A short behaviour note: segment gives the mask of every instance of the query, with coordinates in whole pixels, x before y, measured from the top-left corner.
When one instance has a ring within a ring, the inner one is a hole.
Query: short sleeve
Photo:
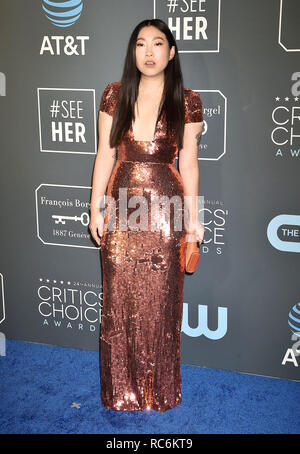
[[[202,102],[198,93],[190,89],[186,89],[185,92],[185,123],[189,123],[194,122],[194,123],[203,121],[202,104]]]
[[[113,116],[114,111],[117,101],[118,92],[118,88],[117,83],[109,83],[105,88],[102,95],[100,105],[100,111],[105,112],[112,116]]]

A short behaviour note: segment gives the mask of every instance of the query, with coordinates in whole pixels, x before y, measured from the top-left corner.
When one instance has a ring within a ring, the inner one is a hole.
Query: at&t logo
[[[299,359],[297,362],[297,358],[300,354],[300,301],[293,306],[288,315],[288,324],[292,333],[292,336],[291,340],[296,341],[291,348],[288,348],[282,361],[281,365],[286,365],[286,363],[292,363],[295,367],[299,367]]]
[[[68,27],[74,24],[79,18],[81,14],[83,7],[82,0],[73,0],[61,1],[57,0],[51,1],[47,0],[43,0],[42,4],[42,8],[45,13],[45,16],[50,20],[53,25],[60,27]]]
[[[83,7],[83,3],[82,0],[66,0],[68,1],[56,0],[52,1],[48,0],[43,0],[42,5],[42,9],[45,13],[45,17],[56,27],[64,28],[72,26],[77,21],[81,15]],[[70,35],[64,36],[52,36],[44,36],[40,51],[40,55],[46,54],[55,55],[59,55],[64,54],[68,56],[75,55],[86,55],[86,40],[89,40],[89,36],[77,36],[75,37]]]

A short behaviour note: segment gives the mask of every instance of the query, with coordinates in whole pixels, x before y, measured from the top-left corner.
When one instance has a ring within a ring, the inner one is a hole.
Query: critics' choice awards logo
[[[50,0],[43,0],[41,10],[52,25],[63,30],[75,24],[81,16],[83,8],[83,4],[82,0]],[[50,36],[47,35],[43,37],[40,49],[40,55],[60,55],[73,56],[86,55],[86,42],[89,40],[89,36],[76,35],[75,37],[69,34],[65,36],[63,35],[54,35],[52,32]]]
[[[35,190],[36,203],[37,235],[40,241],[44,244],[70,247],[95,248],[92,242],[88,227],[90,219],[89,213],[90,209],[90,197],[91,187],[72,186],[49,184],[42,184]]]
[[[279,21],[278,42],[281,47],[287,52],[299,52],[300,50],[299,19],[300,21],[299,6],[299,0],[280,0],[279,11]]]
[[[223,201],[219,200],[210,200],[206,199],[204,202],[204,207],[200,209],[199,218],[200,219],[206,220],[202,222],[206,230],[205,231],[204,241],[201,247],[201,251],[206,254],[215,251],[216,254],[219,255],[223,254],[223,248],[226,243],[225,241],[226,225],[229,214],[228,209],[226,209]]]
[[[282,97],[278,96],[274,97],[274,104],[271,117],[272,121],[271,140],[275,147],[274,151],[274,155],[281,158],[283,157],[300,158],[300,97],[299,99],[300,91],[300,72],[292,74],[292,80],[296,80],[296,81],[291,90],[291,96],[286,96]]]
[[[295,215],[283,214],[275,217],[269,222],[267,229],[267,236],[269,241],[272,246],[278,250],[285,252],[291,252],[300,253],[300,215]]]
[[[97,141],[96,132],[95,97],[95,89],[78,89],[52,88],[37,88],[38,114],[39,124],[40,152],[74,153],[85,154],[96,154]]]
[[[42,326],[49,327],[74,329],[85,332],[95,332],[101,321],[103,294],[102,290],[99,291],[99,286],[95,284],[91,284],[51,279],[40,278],[37,290],[37,310],[41,317]]]
[[[219,52],[220,46],[220,16],[221,0],[210,0],[209,2],[205,0],[153,0],[154,12],[153,17],[163,19],[168,25],[175,39],[176,39],[179,53]]]
[[[297,302],[291,309],[289,313],[287,322],[289,327],[292,334],[291,340],[296,342],[292,343],[292,347],[287,349],[281,364],[285,365],[289,363],[296,367],[299,367],[300,363],[297,359],[300,355],[300,302]]]

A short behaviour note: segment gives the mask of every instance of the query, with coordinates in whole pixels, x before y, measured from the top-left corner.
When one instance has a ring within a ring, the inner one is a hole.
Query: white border
[[[39,126],[40,151],[40,152],[61,153],[82,154],[87,155],[89,154],[96,155],[97,151],[96,136],[96,112],[95,93],[95,89],[90,89],[68,88],[55,88],[37,87],[38,112]],[[51,150],[43,149],[41,131],[40,105],[40,101],[39,92],[41,90],[56,91],[60,90],[67,91],[89,91],[93,92],[94,110],[94,143],[95,151],[93,152],[83,152],[69,151],[65,151]]]
[[[300,49],[289,49],[283,45],[282,40],[281,42],[281,37],[282,19],[282,14],[283,0],[280,0],[280,4],[279,19],[279,23],[278,40],[278,44],[287,52],[296,52],[300,51]]]
[[[202,160],[217,161],[221,159],[221,157],[225,155],[226,153],[226,143],[227,119],[227,97],[219,90],[194,90],[192,91],[199,92],[210,92],[219,93],[224,99],[224,136],[223,153],[220,154],[219,157],[215,158],[204,158],[198,157],[198,160]]]
[[[35,190],[36,208],[36,212],[37,232],[37,236],[40,241],[44,244],[49,245],[53,245],[67,247],[87,248],[90,249],[97,250],[97,251],[101,249],[101,246],[98,247],[94,246],[85,246],[66,244],[56,243],[52,243],[46,242],[41,238],[39,228],[38,204],[37,193],[39,189],[43,186],[62,187],[74,188],[91,189],[91,186],[79,186],[69,185],[51,184],[41,183]]]
[[[4,321],[6,317],[5,314],[5,308],[4,291],[4,282],[3,275],[4,274],[0,273],[1,279],[1,293],[2,297],[3,313],[3,317],[0,321],[0,324]]]
[[[178,53],[207,53],[220,52],[220,24],[221,4],[221,0],[218,0],[218,25],[217,44],[217,49],[205,50],[179,50],[178,48]],[[155,20],[156,16],[156,0],[153,0],[153,17]]]
[[[225,101],[224,106],[224,135],[223,152],[216,158],[211,158],[199,157],[198,155],[198,160],[203,161],[201,160],[216,161],[222,159],[220,158],[226,154],[226,142],[227,134],[226,136],[227,128],[227,97],[219,90],[195,90],[197,89],[193,90],[193,91],[201,93],[202,92],[206,93],[209,92],[213,92],[218,93],[223,97]],[[178,155],[177,153],[176,159],[178,159]]]

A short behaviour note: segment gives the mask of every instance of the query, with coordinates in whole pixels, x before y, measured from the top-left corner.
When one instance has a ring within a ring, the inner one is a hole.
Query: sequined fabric
[[[181,388],[180,355],[184,276],[184,251],[180,244],[186,234],[184,227],[178,231],[174,229],[175,210],[171,203],[170,218],[165,220],[163,210],[158,210],[148,213],[148,221],[160,226],[158,231],[124,230],[124,224],[137,209],[139,205],[129,207],[129,199],[133,196],[143,196],[150,207],[153,196],[178,196],[183,203],[183,186],[181,177],[174,164],[178,150],[172,138],[166,136],[165,120],[163,115],[157,125],[153,141],[136,141],[133,135],[132,126],[124,136],[122,142],[117,149],[117,160],[109,181],[107,192],[116,202],[116,228],[105,230],[101,240],[101,250],[103,301],[101,322],[100,351],[101,400],[104,407],[115,410],[128,411],[151,409],[163,412],[182,403]],[[202,104],[198,93],[185,88],[185,122],[202,122]],[[121,82],[114,82],[107,85],[101,99],[100,110],[112,116],[117,102]],[[125,199],[127,203],[126,220],[122,217],[119,204],[121,197],[120,188],[125,188]],[[107,203],[108,213],[104,222],[109,223],[110,219],[109,203]]]

